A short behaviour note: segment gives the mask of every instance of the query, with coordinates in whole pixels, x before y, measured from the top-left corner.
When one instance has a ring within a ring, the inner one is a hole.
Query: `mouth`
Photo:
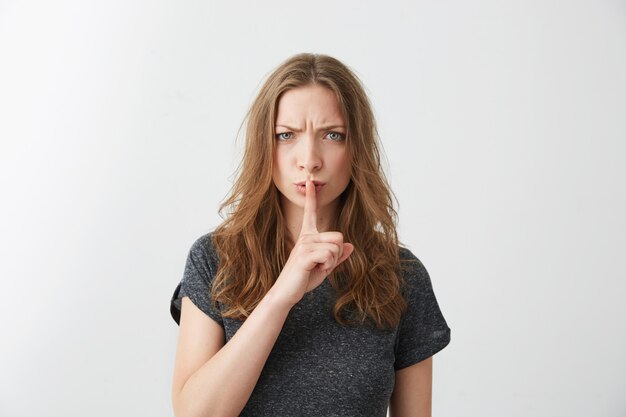
[[[295,185],[297,189],[302,195],[306,195],[306,182],[304,181],[300,181],[302,182],[295,183]],[[316,193],[317,193],[322,190],[323,186],[324,187],[325,183],[318,181],[312,181],[315,186]]]

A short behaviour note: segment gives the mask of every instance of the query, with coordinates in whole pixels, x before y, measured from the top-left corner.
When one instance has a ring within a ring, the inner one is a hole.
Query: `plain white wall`
[[[435,416],[626,416],[626,325],[624,270],[626,194],[626,6],[622,0],[556,1],[287,2],[119,1],[0,1],[0,273],[2,280],[0,363],[0,416],[171,416],[170,391],[177,328],[169,313],[169,299],[182,274],[187,253],[194,240],[218,224],[217,207],[229,189],[242,144],[234,139],[247,109],[265,76],[289,55],[304,51],[330,54],[345,62],[361,77],[374,104],[393,188],[400,203],[400,236],[428,268],[441,308],[452,330],[452,343],[434,358],[433,410]]]

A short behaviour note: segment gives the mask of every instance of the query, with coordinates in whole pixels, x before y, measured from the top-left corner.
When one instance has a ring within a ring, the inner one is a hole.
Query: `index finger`
[[[316,192],[315,187],[313,181],[307,180],[305,184],[305,200],[303,217],[303,221],[300,234],[318,233],[316,221],[317,221],[316,210]]]

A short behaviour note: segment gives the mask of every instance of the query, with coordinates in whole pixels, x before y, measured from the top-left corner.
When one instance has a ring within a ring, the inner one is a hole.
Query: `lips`
[[[301,195],[306,195],[306,182],[304,181],[300,181],[302,182],[295,183],[295,185],[299,193],[303,194]],[[315,186],[316,193],[320,192],[325,184],[325,183],[318,181],[313,181],[313,182]]]
[[[323,186],[325,183],[320,181],[314,180],[313,181],[314,184],[317,188],[318,184],[319,186]],[[300,186],[304,186],[306,185],[306,181],[301,181],[294,184]]]

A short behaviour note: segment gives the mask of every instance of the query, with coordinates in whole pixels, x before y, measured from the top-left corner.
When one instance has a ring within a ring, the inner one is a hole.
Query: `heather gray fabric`
[[[409,284],[408,299],[409,308],[398,327],[392,330],[378,330],[373,327],[342,327],[333,319],[334,290],[327,280],[314,290],[305,294],[302,300],[292,308],[247,404],[239,416],[298,416],[385,417],[395,380],[395,371],[421,361],[433,355],[448,345],[451,332],[440,310],[426,269],[419,260],[405,276]],[[218,265],[218,261],[209,233],[197,239],[190,249],[183,277],[171,299],[170,311],[175,321],[179,324],[181,299],[187,295],[194,304],[224,328],[226,341],[230,340],[243,322],[221,317],[220,311],[212,309],[208,294],[211,282]],[[401,257],[417,259],[408,249],[401,248]]]

